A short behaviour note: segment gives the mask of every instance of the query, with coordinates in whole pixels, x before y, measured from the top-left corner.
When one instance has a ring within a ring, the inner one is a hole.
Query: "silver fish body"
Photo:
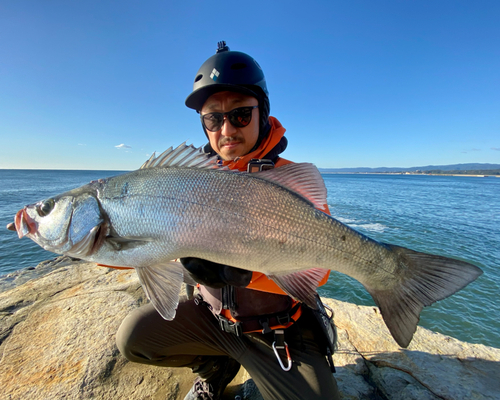
[[[408,345],[416,328],[422,308],[450,295],[467,285],[481,274],[480,269],[466,262],[417,252],[397,246],[377,242],[361,234],[315,208],[326,200],[326,190],[317,169],[309,164],[292,164],[269,171],[252,174],[196,167],[181,162],[172,166],[154,165],[126,174],[94,182],[41,203],[28,206],[16,215],[16,226],[19,236],[26,235],[48,250],[112,266],[135,267],[148,296],[165,318],[173,318],[184,273],[182,267],[169,261],[181,257],[195,257],[266,274],[290,295],[314,306],[315,287],[329,269],[351,276],[362,283],[375,300],[394,338],[403,348]]]

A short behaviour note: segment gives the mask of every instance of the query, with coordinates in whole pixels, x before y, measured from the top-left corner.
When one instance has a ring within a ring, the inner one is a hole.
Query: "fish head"
[[[16,213],[14,224],[19,237],[28,237],[46,250],[79,258],[84,258],[95,252],[106,233],[104,228],[105,224],[97,198],[90,192],[75,189],[75,190],[26,206]]]

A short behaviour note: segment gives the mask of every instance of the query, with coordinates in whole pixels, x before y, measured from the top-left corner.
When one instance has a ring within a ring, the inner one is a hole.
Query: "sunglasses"
[[[207,130],[211,132],[215,132],[221,129],[224,123],[225,116],[233,126],[238,127],[243,127],[247,126],[251,122],[253,109],[258,108],[258,106],[248,106],[246,107],[242,107],[236,108],[228,112],[224,113],[217,112],[209,113],[200,116],[203,127]]]

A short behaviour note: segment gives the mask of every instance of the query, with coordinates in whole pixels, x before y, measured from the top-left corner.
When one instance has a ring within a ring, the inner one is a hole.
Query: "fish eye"
[[[38,204],[37,210],[38,214],[42,217],[47,216],[53,210],[55,203],[54,199],[50,199],[46,200]]]

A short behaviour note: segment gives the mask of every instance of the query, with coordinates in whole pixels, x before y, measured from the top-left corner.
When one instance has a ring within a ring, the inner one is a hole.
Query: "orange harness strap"
[[[284,312],[266,318],[262,317],[254,318],[246,320],[238,320],[233,317],[228,309],[222,309],[218,317],[221,326],[226,325],[223,330],[227,331],[227,325],[231,326],[231,330],[239,331],[242,333],[252,333],[257,332],[262,333],[266,333],[280,329],[286,329],[299,319],[302,314],[302,304],[295,300],[293,300],[292,307],[290,311],[292,314]]]

